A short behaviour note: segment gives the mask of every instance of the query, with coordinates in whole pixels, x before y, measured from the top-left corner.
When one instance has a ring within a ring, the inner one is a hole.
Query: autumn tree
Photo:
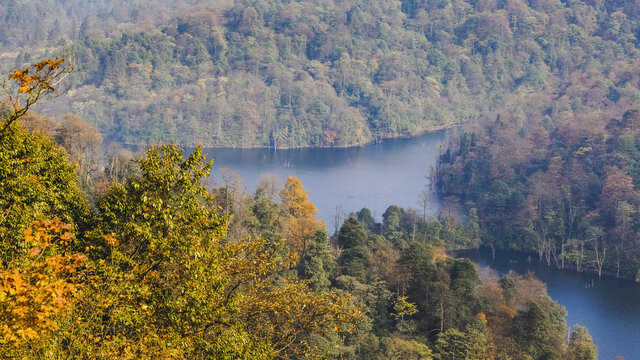
[[[313,238],[317,231],[324,227],[323,223],[315,219],[317,209],[313,203],[308,199],[308,191],[305,191],[300,180],[294,177],[289,177],[286,181],[283,189],[280,193],[283,209],[288,216],[288,220],[285,224],[285,230],[286,242],[291,251],[304,257]]]
[[[613,166],[608,172],[602,187],[602,191],[600,195],[600,210],[603,216],[607,217],[614,218],[619,205],[624,201],[628,203],[635,203],[635,197],[633,179],[623,170]]]
[[[75,64],[73,60],[69,61],[65,64],[65,58],[56,57],[55,59],[49,59],[33,65],[22,70],[17,68],[13,70],[13,74],[8,78],[16,83],[13,86],[5,82],[2,86],[2,90],[7,96],[7,102],[11,108],[11,114],[0,123],[0,138],[5,136],[5,132],[35,104],[42,99],[46,97],[52,96],[55,89],[74,69]]]
[[[51,335],[63,325],[61,313],[70,308],[78,285],[77,271],[87,257],[72,251],[74,238],[72,226],[62,223],[58,217],[52,220],[37,221],[25,232],[24,243],[31,248],[26,254],[13,260],[0,270],[0,348],[5,356],[14,357],[28,357],[29,349],[38,351],[45,350]],[[6,248],[6,242],[1,246]]]
[[[396,299],[394,306],[394,311],[393,315],[396,320],[400,320],[399,326],[400,330],[404,328],[404,320],[405,316],[409,316],[413,315],[418,312],[416,305],[407,301],[407,296],[401,296]]]
[[[84,121],[80,116],[73,114],[65,114],[62,118],[60,125],[56,133],[55,140],[68,152],[70,162],[77,165],[79,174],[86,176],[95,176],[99,168],[100,155],[103,138],[98,129]]]

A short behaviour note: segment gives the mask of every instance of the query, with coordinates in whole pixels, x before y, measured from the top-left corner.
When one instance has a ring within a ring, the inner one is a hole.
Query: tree
[[[365,207],[358,211],[356,215],[358,220],[363,226],[364,228],[370,230],[368,231],[373,231],[375,225],[375,221],[373,215],[369,209]]]
[[[211,162],[205,163],[201,147],[185,158],[181,150],[173,145],[149,149],[146,158],[140,161],[141,177],[129,180],[126,184],[114,184],[99,202],[101,222],[85,245],[90,249],[89,286],[81,293],[66,320],[69,325],[59,333],[57,346],[65,348],[72,356],[125,357],[133,356],[156,357],[241,359],[260,359],[283,358],[307,352],[313,354],[314,350],[305,345],[309,336],[322,336],[335,332],[348,332],[358,320],[360,311],[352,306],[348,298],[329,291],[321,293],[313,292],[305,282],[298,281],[289,270],[296,265],[292,255],[282,250],[282,242],[273,243],[261,238],[233,241],[225,238],[228,217],[220,215],[204,185],[204,179],[210,174]],[[96,342],[84,342],[87,336],[98,337]]]
[[[597,360],[597,349],[593,343],[591,337],[588,332],[587,328],[579,325],[574,325],[568,344],[566,360]]]
[[[69,308],[77,287],[76,274],[82,263],[86,260],[86,256],[72,252],[73,244],[73,236],[72,227],[57,219],[35,222],[26,232],[24,242],[31,248],[27,254],[14,260],[6,267],[0,270],[0,346],[3,350],[3,356],[28,358],[26,348],[43,349],[50,334],[61,327],[60,313]]]
[[[400,320],[399,328],[402,329],[404,328],[404,317],[413,315],[418,312],[416,305],[407,301],[407,296],[399,296],[394,304],[394,311],[393,315],[396,320]]]
[[[298,266],[300,279],[309,279],[311,288],[317,291],[327,291],[331,284],[329,278],[336,265],[335,259],[331,251],[329,240],[325,228],[317,231],[308,252],[306,256],[301,259]]]
[[[622,201],[617,205],[615,217],[616,225],[614,229],[616,236],[614,247],[616,258],[616,277],[620,277],[621,258],[624,254],[629,244],[629,238],[630,228],[632,224],[633,216],[636,210],[633,206],[625,201]]]
[[[9,79],[15,81],[14,85],[3,82],[2,90],[8,97],[6,103],[10,108],[0,105],[0,186],[3,190],[0,196],[0,240],[4,245],[0,252],[0,267],[5,266],[23,251],[26,246],[22,239],[23,231],[36,219],[42,220],[59,216],[66,222],[81,225],[87,209],[82,196],[75,182],[75,172],[65,161],[63,152],[41,134],[30,133],[15,125],[18,119],[24,116],[31,107],[44,97],[51,96],[57,86],[73,69],[73,62],[64,66],[64,59],[57,58],[53,60],[45,60],[23,70],[15,69]]]
[[[255,196],[256,199],[266,198],[274,202],[277,201],[278,189],[282,187],[281,181],[276,175],[270,174],[262,174],[259,179],[256,187]]]
[[[433,202],[433,194],[431,191],[427,190],[422,190],[419,195],[418,200],[419,205],[421,206],[422,212],[422,218],[423,222],[426,222],[427,210],[429,204]]]
[[[607,173],[607,175],[602,187],[602,191],[599,198],[600,202],[599,206],[601,210],[602,215],[614,220],[616,211],[620,202],[625,201],[629,203],[635,203],[635,198],[634,187],[632,178],[624,171],[614,166]]]
[[[103,139],[98,129],[84,121],[80,116],[73,114],[65,114],[63,118],[55,137],[56,142],[62,146],[68,152],[70,162],[78,166],[78,172],[85,176],[91,176],[95,174],[98,169],[100,157],[101,146]]]
[[[258,197],[254,199],[252,206],[252,212],[258,222],[254,226],[253,232],[256,236],[263,237],[271,241],[276,242],[280,240],[283,237],[282,232],[281,205],[275,202],[266,197]]]
[[[349,217],[342,225],[338,234],[337,242],[342,251],[338,262],[342,270],[342,274],[355,277],[362,282],[365,282],[366,272],[366,268],[368,264],[368,251],[366,245],[366,232],[358,220],[353,217]]]
[[[450,293],[448,308],[445,310],[448,316],[449,327],[464,328],[477,322],[477,315],[481,310],[479,289],[480,281],[474,264],[468,259],[457,259],[449,258],[439,264],[448,274],[448,285]]]
[[[608,245],[606,237],[601,227],[597,226],[589,226],[586,230],[586,235],[590,242],[593,256],[592,262],[599,276],[601,276],[603,267],[606,260]]]
[[[566,325],[564,318],[566,315],[566,310],[552,301],[548,296],[544,296],[535,301],[529,302],[525,310],[517,314],[513,320],[512,327],[513,338],[521,352],[530,356],[534,359],[562,359],[562,355],[564,351],[563,345]]]
[[[389,338],[383,338],[382,342],[383,352],[377,354],[377,359],[395,359],[418,360],[433,360],[431,349],[426,345],[414,340],[408,340],[394,336]]]
[[[391,242],[395,242],[399,241],[402,236],[400,225],[400,220],[402,216],[403,211],[400,207],[396,206],[389,206],[386,210],[384,214],[382,215],[383,219],[382,227],[384,236]]]
[[[469,329],[464,332],[453,328],[439,334],[434,349],[434,359],[439,360],[455,360],[459,359],[480,360],[490,359],[490,355],[488,352],[488,342],[485,334],[477,329]]]
[[[288,245],[291,251],[298,254],[302,257],[305,257],[310,242],[317,231],[324,227],[323,223],[315,219],[317,209],[313,203],[308,199],[308,191],[305,191],[300,180],[294,177],[289,177],[286,181],[283,189],[280,194],[284,211],[289,215],[285,227],[285,232]]]
[[[0,243],[4,244],[0,251],[0,268],[6,266],[28,248],[24,240],[24,232],[34,220],[43,220],[58,217],[64,222],[74,226],[75,232],[82,233],[85,229],[89,215],[86,201],[76,181],[76,169],[67,163],[66,154],[42,134],[29,132],[19,126],[10,126],[5,129],[0,137],[0,206]]]
[[[204,155],[199,147],[186,159],[182,161],[182,150],[173,145],[149,149],[146,157],[139,162],[143,177],[136,179],[131,179],[125,184],[116,184],[100,199],[99,206],[104,234],[117,233],[125,256],[132,257],[127,261],[142,267],[146,266],[156,268],[168,259],[170,252],[186,251],[196,243],[205,246],[222,237],[226,232],[227,217],[219,215],[212,205],[213,198],[206,190],[202,184],[203,179],[209,176],[212,162],[204,163]]]
[[[49,59],[33,65],[23,70],[15,69],[9,79],[15,81],[15,86],[13,87],[4,82],[1,90],[7,95],[9,104],[12,112],[8,117],[0,122],[0,140],[4,137],[7,130],[35,104],[44,97],[51,96],[56,88],[74,69],[74,61],[68,62],[64,65],[65,59],[56,57],[55,60]],[[17,89],[13,88],[17,85]]]

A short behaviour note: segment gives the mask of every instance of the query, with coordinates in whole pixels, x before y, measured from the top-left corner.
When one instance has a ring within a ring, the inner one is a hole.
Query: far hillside
[[[173,141],[185,145],[201,144],[216,147],[321,147],[357,145],[387,137],[412,136],[438,127],[474,121],[491,113],[509,113],[521,127],[532,121],[559,124],[617,118],[640,101],[638,43],[640,3],[631,1],[478,0],[332,1],[183,1],[178,5],[152,0],[130,1],[55,1],[16,0],[4,3],[0,11],[1,72],[7,73],[15,66],[24,67],[59,46],[61,39],[66,39],[76,53],[79,67],[67,96],[42,110],[54,115],[73,112],[99,128],[106,138],[133,145]]]

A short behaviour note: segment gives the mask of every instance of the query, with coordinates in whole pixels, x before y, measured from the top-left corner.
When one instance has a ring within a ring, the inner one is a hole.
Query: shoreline
[[[622,276],[617,277],[615,272],[607,271],[603,269],[601,277],[600,275],[599,277],[597,271],[590,269],[578,271],[576,265],[567,265],[563,268],[555,266],[555,264],[547,264],[546,262],[539,260],[537,253],[516,250],[512,249],[504,249],[496,248],[497,251],[506,252],[520,256],[528,256],[534,261],[546,267],[561,271],[570,271],[577,274],[589,274],[601,279],[606,277],[607,278],[625,281],[633,284],[640,285],[640,283],[631,278]],[[465,257],[459,252],[470,251],[481,251],[485,249],[491,252],[491,248],[481,243],[479,246],[460,249],[447,250],[447,254],[448,254],[454,257]],[[518,258],[517,261],[526,261],[526,260]]]
[[[189,144],[173,143],[178,146],[186,148],[192,148],[200,145],[204,148],[209,149],[235,149],[239,150],[248,149],[255,149],[272,150],[276,151],[281,150],[292,150],[315,149],[343,149],[358,148],[379,143],[386,140],[403,139],[413,139],[424,135],[454,128],[461,127],[468,122],[460,122],[452,124],[434,126],[414,134],[408,135],[400,134],[373,138],[369,141],[357,144],[330,146],[314,146],[292,147],[279,147],[275,148],[272,146],[238,146],[234,147],[224,146],[213,146],[199,144]],[[160,142],[150,143],[130,143],[114,140],[113,142],[121,144],[128,147],[146,147],[164,144]],[[109,136],[115,138],[116,136]]]

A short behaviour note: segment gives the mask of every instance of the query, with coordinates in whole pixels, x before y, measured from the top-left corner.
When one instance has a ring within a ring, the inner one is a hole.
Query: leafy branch
[[[8,97],[6,101],[11,108],[12,114],[1,124],[0,135],[0,139],[7,129],[20,118],[35,104],[44,97],[52,97],[55,90],[68,75],[74,71],[75,67],[75,58],[66,61],[64,56],[46,60],[35,64],[22,70],[15,68],[8,78],[16,83],[3,82],[1,91]],[[69,55],[67,51],[65,49],[65,55]]]

